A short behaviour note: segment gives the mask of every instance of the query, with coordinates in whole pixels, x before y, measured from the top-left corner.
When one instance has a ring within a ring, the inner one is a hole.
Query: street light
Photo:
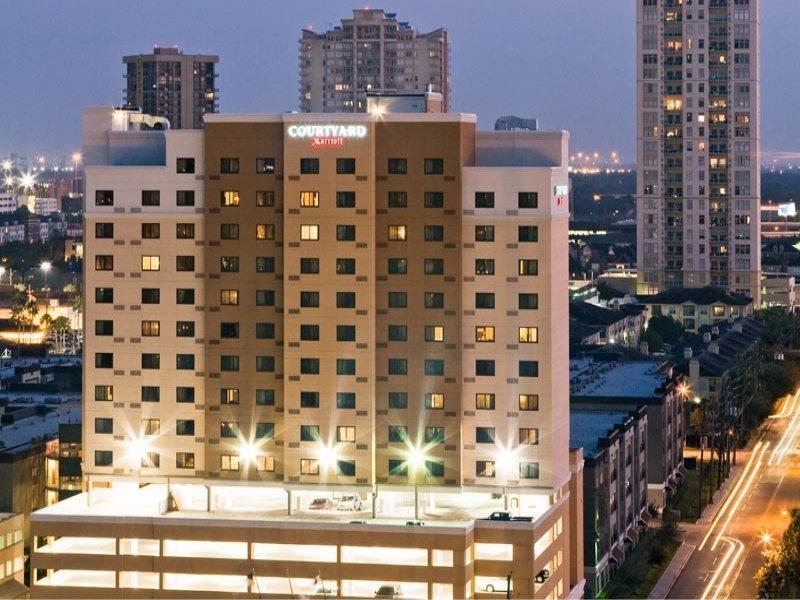
[[[424,472],[425,466],[425,462],[427,457],[424,450],[418,447],[411,447],[407,453],[407,464],[411,467],[414,483],[414,519],[419,520],[418,481],[418,475],[420,471]]]

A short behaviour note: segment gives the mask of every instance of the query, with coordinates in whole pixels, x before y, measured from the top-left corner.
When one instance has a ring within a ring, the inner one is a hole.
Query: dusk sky
[[[302,26],[325,30],[360,5],[344,0],[303,0],[291,2],[262,0],[139,0],[132,2],[101,0],[4,1],[3,5],[3,39],[0,51],[0,157],[15,151],[21,154],[66,155],[80,146],[80,110],[83,105],[121,104],[123,85],[122,55],[149,52],[154,44],[178,45],[186,52],[219,53],[220,112],[281,112],[298,108],[298,40]],[[452,47],[452,110],[478,113],[481,128],[490,128],[498,115],[538,116],[543,129],[570,129],[572,150],[620,151],[624,161],[632,161],[635,145],[635,13],[633,0],[395,0],[386,4],[370,4],[391,11],[425,32],[442,25],[450,30]],[[798,72],[800,7],[799,0],[762,0],[762,146],[765,152],[800,153],[800,121],[796,112],[800,89]]]

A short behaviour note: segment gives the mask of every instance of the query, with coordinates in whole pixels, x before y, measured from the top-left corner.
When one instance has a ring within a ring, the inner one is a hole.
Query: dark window
[[[403,208],[407,206],[407,192],[403,191],[389,191],[388,194],[388,208]]]
[[[234,438],[238,437],[239,429],[238,423],[234,422],[220,422],[220,438]]]
[[[337,341],[342,342],[352,342],[356,341],[356,325],[337,325],[336,332],[336,337]]]
[[[239,389],[235,388],[221,388],[219,396],[220,396],[220,404],[225,405],[240,405],[240,394]]]
[[[95,462],[95,466],[100,467],[112,466],[113,462],[113,452],[108,450],[95,450],[94,456]]]
[[[539,462],[520,462],[519,467],[519,473],[520,478],[525,479],[539,479]]]
[[[105,385],[95,385],[95,401],[113,401],[113,386]]]
[[[476,427],[476,443],[480,443],[489,444],[495,442],[495,427]]]
[[[111,271],[114,267],[113,255],[95,255],[95,269],[98,271]]]
[[[337,275],[355,275],[356,271],[356,263],[355,259],[351,258],[337,258],[336,263],[336,271]]]
[[[269,439],[274,438],[275,434],[275,430],[274,423],[270,422],[257,422],[255,430],[255,439]]]
[[[518,207],[526,209],[533,209],[538,207],[538,192],[518,192]]]
[[[356,375],[356,359],[337,359],[336,364],[336,371],[337,375]]]
[[[349,459],[347,460],[337,460],[337,467],[338,475],[348,477],[354,477],[356,474],[356,464],[355,460]]]
[[[424,158],[424,174],[443,174],[443,168],[444,162],[442,158]]]
[[[187,157],[178,157],[176,160],[176,172],[179,174],[190,174],[195,173],[195,159]]]
[[[99,239],[110,239],[114,237],[114,227],[113,223],[99,223],[99,222],[95,224],[95,237]]]
[[[232,240],[239,239],[239,225],[234,223],[221,223],[220,226],[220,239],[230,239]]]
[[[221,371],[228,372],[235,372],[239,370],[239,355],[221,355],[220,358],[220,367]]]
[[[239,322],[221,322],[220,325],[220,338],[239,338]]]
[[[263,406],[274,406],[275,402],[275,394],[274,389],[256,389],[256,393],[255,398],[256,405]]]
[[[407,392],[388,392],[388,408],[395,409],[407,409],[408,405],[408,397]]]
[[[160,238],[160,223],[141,223],[141,237],[144,239],[156,239]]]
[[[444,376],[444,360],[438,359],[425,359],[425,375],[430,376]]]
[[[178,419],[176,422],[176,435],[183,436],[195,436],[195,424],[194,420]]]
[[[351,208],[355,207],[356,203],[356,197],[355,192],[351,191],[338,191],[336,194],[336,206],[340,208]]]
[[[176,354],[176,370],[193,370],[195,365],[195,358],[194,354]]]
[[[300,158],[300,174],[319,174],[319,158]]]
[[[356,292],[337,292],[336,297],[337,304],[337,308],[356,308]]]
[[[256,257],[256,273],[275,273],[275,257]]]
[[[142,386],[140,390],[140,398],[142,402],[146,402],[155,403],[160,402],[160,387],[156,386]]]
[[[425,208],[442,208],[444,203],[444,196],[443,192],[424,192],[424,204]]]
[[[519,275],[524,276],[533,276],[538,275],[538,260],[534,259],[519,259]]]
[[[176,239],[195,239],[195,225],[192,223],[176,223]]]
[[[156,353],[143,353],[141,356],[141,369],[160,369],[160,354]]]
[[[408,476],[408,464],[406,460],[402,459],[389,459],[388,464],[389,474],[393,476]]]
[[[425,275],[444,275],[444,263],[443,259],[424,259],[424,271]]]
[[[436,309],[440,309],[444,308],[444,294],[439,292],[425,292],[424,298],[425,308]]]
[[[407,308],[407,292],[388,292],[388,306],[391,308]]]
[[[495,309],[495,294],[493,293],[479,292],[475,294],[475,301],[476,309]]]
[[[300,404],[301,408],[319,408],[319,393],[315,391],[300,391]]]
[[[494,241],[495,237],[495,233],[494,226],[490,225],[476,225],[475,228],[475,238],[476,242],[490,242]]]
[[[300,425],[300,441],[317,441],[319,438],[319,426],[315,425]]]
[[[319,359],[315,358],[300,358],[300,368],[301,374],[319,374]]]
[[[274,290],[256,290],[256,306],[274,306],[275,302],[275,295]]]
[[[95,353],[95,368],[113,368],[113,353]]]
[[[220,158],[220,172],[223,174],[239,174],[239,158]]]
[[[194,304],[195,300],[195,290],[192,288],[178,288],[176,291],[176,304]]]
[[[429,460],[425,462],[426,469],[429,475],[433,477],[444,477],[444,463],[440,461],[435,461]]]
[[[221,256],[220,259],[220,268],[221,272],[239,272],[239,256]]]
[[[113,303],[114,296],[114,292],[113,288],[95,288],[95,303]]]
[[[407,325],[388,325],[388,337],[389,341],[398,341],[402,342],[407,341]]]
[[[192,190],[178,190],[176,193],[176,205],[185,207],[190,206],[195,206],[195,192]]]
[[[494,259],[475,259],[475,275],[494,275],[495,269]]]
[[[518,296],[518,308],[521,310],[533,310],[538,309],[538,294],[534,293],[520,293]]]
[[[256,207],[273,207],[275,204],[275,191],[268,191],[262,190],[256,192]]]
[[[495,360],[476,360],[475,363],[476,376],[495,376]]]
[[[435,445],[444,443],[444,427],[434,426],[425,427],[424,436],[424,443],[429,444]]]
[[[388,158],[387,170],[389,174],[407,174],[407,158]]]
[[[404,258],[389,258],[387,268],[389,274],[407,274],[407,260]]]
[[[538,242],[538,226],[518,226],[518,238],[519,242]]]
[[[303,274],[319,274],[319,258],[314,258],[308,257],[306,258],[300,258],[300,272]]]
[[[194,403],[195,399],[195,389],[192,387],[182,386],[176,387],[176,403]]]
[[[336,392],[336,407],[339,409],[356,409],[356,394],[353,392]]]
[[[192,255],[180,255],[176,257],[176,270],[178,271],[193,272],[195,269],[195,257]]]
[[[356,158],[336,158],[336,174],[355,174],[356,170]]]
[[[336,239],[339,241],[355,241],[356,237],[356,229],[355,225],[336,225]]]
[[[408,440],[407,426],[388,426],[388,441],[398,443],[406,443]]]
[[[274,323],[258,322],[256,325],[256,330],[255,334],[256,339],[275,339],[275,327]]]
[[[275,361],[274,356],[256,356],[256,372],[275,372]]]
[[[300,307],[319,307],[319,292],[313,291],[300,291]]]
[[[114,329],[112,320],[95,320],[95,335],[100,336],[113,336],[113,331]]]
[[[538,361],[519,361],[519,377],[538,377]]]
[[[301,341],[319,341],[319,326],[315,324],[300,324],[300,337]]]
[[[114,194],[113,190],[96,190],[95,195],[95,202],[96,206],[113,206],[114,202]]]
[[[407,375],[407,360],[399,358],[388,358],[388,373],[391,375]]]
[[[160,190],[143,190],[141,193],[141,202],[142,206],[160,206]]]
[[[141,300],[142,304],[160,304],[160,288],[142,288],[141,293]]]
[[[271,174],[275,172],[275,158],[256,158],[256,174]]]
[[[494,208],[494,192],[475,192],[475,208]]]
[[[425,225],[424,231],[424,235],[425,241],[443,241],[444,233],[444,229],[442,225]]]

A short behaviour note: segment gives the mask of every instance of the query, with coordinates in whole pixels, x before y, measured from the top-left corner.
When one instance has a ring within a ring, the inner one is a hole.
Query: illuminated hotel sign
[[[564,185],[558,185],[554,187],[554,194],[557,206],[560,206],[564,204],[568,195],[568,186]]]
[[[365,125],[343,124],[330,124],[324,125],[312,124],[304,125],[290,125],[287,129],[287,133],[290,138],[301,139],[310,139],[312,148],[323,147],[342,147],[347,139],[359,139],[364,138],[367,134],[367,128]]]

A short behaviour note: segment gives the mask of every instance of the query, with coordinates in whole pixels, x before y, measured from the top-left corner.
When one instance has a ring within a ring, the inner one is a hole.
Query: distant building
[[[704,326],[712,325],[734,318],[750,316],[753,312],[753,299],[743,295],[708,286],[701,288],[672,288],[655,295],[641,295],[637,296],[640,303],[647,307],[648,319],[657,316],[668,316],[679,322],[687,331],[696,332]]]
[[[794,276],[774,274],[764,274],[762,277],[761,302],[763,307],[769,307],[778,306],[788,308],[790,312],[794,312],[796,303],[796,279]]]
[[[635,546],[649,518],[647,507],[647,463],[648,419],[646,409],[642,408],[632,411],[598,411],[570,410],[570,447],[575,448],[582,447],[584,455],[583,495],[584,499],[583,514],[585,598],[595,597],[607,584],[613,572],[623,563],[630,548]]]
[[[82,424],[78,422],[71,423],[59,423],[57,439],[48,444],[46,459],[46,505],[50,505],[80,493],[83,488],[83,481],[81,464],[82,448]]]
[[[198,54],[194,55],[184,54],[176,47],[163,48],[155,45],[151,54],[124,56],[126,86],[123,104],[129,108],[139,108],[143,113],[168,118],[172,129],[199,129],[203,127],[203,115],[217,112],[216,66],[219,61],[219,56]]]
[[[321,33],[304,28],[300,41],[300,108],[301,112],[326,113],[366,112],[366,93],[417,93],[432,91],[442,94],[442,112],[447,112],[449,107],[449,42],[447,30],[442,28],[426,33],[420,33],[406,22],[398,21],[395,13],[387,13],[380,9],[355,9],[352,18],[342,20],[340,25]]]
[[[23,531],[23,515],[11,513],[0,513],[0,598],[7,599],[20,599],[29,597],[29,590],[24,584],[25,558]]]
[[[638,347],[639,336],[644,327],[645,321],[644,308],[635,304],[622,304],[614,309],[610,309],[586,302],[570,302],[569,306],[570,324],[570,344],[575,345],[595,345],[616,344],[633,348]]]
[[[16,211],[17,207],[17,200],[16,195],[10,194],[0,194],[0,214],[5,213],[12,213]]]

